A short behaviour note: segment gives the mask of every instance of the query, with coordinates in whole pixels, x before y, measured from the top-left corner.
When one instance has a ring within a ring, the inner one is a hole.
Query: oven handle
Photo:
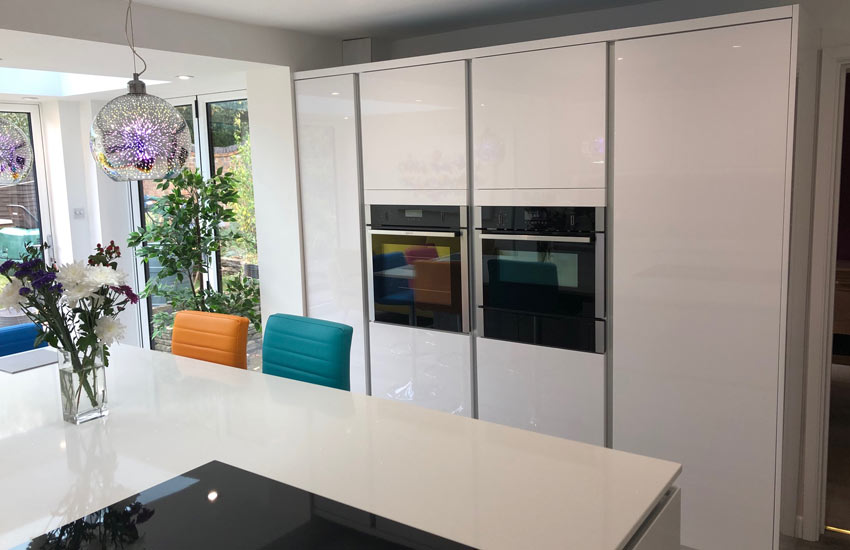
[[[447,237],[452,238],[461,236],[460,232],[447,231],[443,232],[431,231],[415,231],[395,230],[391,230],[369,229],[370,234],[383,235],[412,236],[441,237]]]
[[[527,241],[555,242],[592,243],[592,237],[556,236],[532,235],[501,234],[482,233],[480,235],[481,239]]]

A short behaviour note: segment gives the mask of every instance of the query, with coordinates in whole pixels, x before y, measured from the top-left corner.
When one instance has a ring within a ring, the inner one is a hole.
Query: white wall
[[[125,182],[114,182],[97,169],[89,150],[89,131],[92,119],[103,105],[105,101],[69,101],[52,100],[41,103],[52,211],[55,256],[60,263],[84,259],[93,252],[95,245],[113,240],[122,249],[122,257],[119,261],[119,269],[130,275],[135,267],[134,253],[126,245],[126,238],[131,229],[130,216],[129,184]],[[119,317],[128,329],[123,343],[140,345],[139,328],[139,317],[135,308],[129,308]],[[84,218],[74,218],[73,209],[84,209]],[[128,284],[135,285],[131,279]]]
[[[42,103],[41,107],[48,174],[48,185],[51,202],[55,256],[62,263],[69,262],[76,258],[84,257],[94,243],[90,242],[99,225],[98,219],[92,209],[92,205],[86,183],[85,172],[86,157],[82,154],[81,135],[84,125],[86,133],[89,127],[81,121],[80,103],[64,101],[50,100]],[[74,218],[73,209],[85,209],[85,219]]]
[[[304,315],[304,293],[302,273],[302,252],[299,195],[293,101],[293,87],[290,70],[284,66],[262,70],[249,71],[247,75],[248,103],[250,107],[252,147],[252,160],[261,293],[261,306],[264,322],[272,313],[287,313]]]
[[[320,36],[269,27],[245,24],[138,4],[134,4],[134,15],[136,43],[139,47],[291,66],[300,70],[341,64],[341,43],[337,38]],[[0,28],[117,44],[126,44],[124,29],[126,0],[4,0],[2,4],[4,17],[0,18]]]

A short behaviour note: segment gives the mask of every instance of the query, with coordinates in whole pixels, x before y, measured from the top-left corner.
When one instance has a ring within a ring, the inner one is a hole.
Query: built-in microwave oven
[[[477,288],[477,329],[482,337],[552,347],[598,353],[605,353],[605,209],[601,207],[574,207],[476,206],[475,217],[477,256],[475,264],[475,277]]]
[[[457,206],[389,205],[367,205],[367,246],[370,259],[369,279],[370,319],[377,322],[464,333],[469,333],[469,284],[467,246],[467,207]]]

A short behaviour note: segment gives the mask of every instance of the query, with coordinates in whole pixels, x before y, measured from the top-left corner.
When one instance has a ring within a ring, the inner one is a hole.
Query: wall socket
[[[76,219],[84,219],[85,217],[85,209],[83,208],[74,208],[73,211],[73,218]]]

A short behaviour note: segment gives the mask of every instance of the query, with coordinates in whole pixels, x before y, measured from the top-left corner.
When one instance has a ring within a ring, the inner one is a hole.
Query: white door
[[[614,64],[614,137],[612,255],[613,448],[682,463],[682,545],[706,550],[767,549],[773,547],[777,442],[778,391],[784,366],[780,363],[784,337],[781,323],[787,199],[786,154],[790,82],[791,20],[776,21],[616,42]]]
[[[355,76],[343,75],[295,82],[303,245],[307,316],[344,323],[353,327],[350,367],[352,392],[367,393],[364,281],[362,262],[363,254],[361,203],[358,162],[355,93]]]
[[[360,78],[364,187],[368,190],[467,190],[467,158],[466,65],[464,61],[451,62],[363,73]]]
[[[39,106],[31,105],[0,103],[0,119],[9,122],[25,135],[33,150],[33,160],[32,167],[28,175],[19,181],[8,184],[0,184],[0,263],[10,259],[17,260],[25,253],[27,244],[38,246],[45,242],[49,245],[45,252],[45,260],[49,263],[61,261],[54,244],[51,221],[50,198],[48,190]],[[20,311],[15,309],[0,309],[0,327],[25,323],[30,320]],[[0,289],[7,283],[5,277],[0,277]]]
[[[474,189],[489,189],[605,188],[605,157],[607,54],[606,43],[592,44],[473,59],[471,79],[474,169]]]

